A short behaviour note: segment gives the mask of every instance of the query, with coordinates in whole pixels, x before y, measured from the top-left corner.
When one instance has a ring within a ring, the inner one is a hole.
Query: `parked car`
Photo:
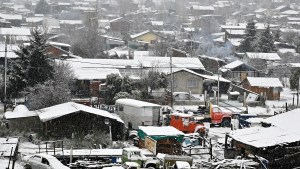
[[[62,164],[58,159],[53,156],[46,154],[34,154],[36,155],[28,156],[23,157],[23,161],[25,164],[24,168],[27,169],[70,169],[70,168]]]

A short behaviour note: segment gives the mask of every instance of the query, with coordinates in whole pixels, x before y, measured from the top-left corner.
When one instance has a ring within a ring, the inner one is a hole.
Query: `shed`
[[[249,90],[258,94],[262,94],[261,93],[265,94],[268,100],[279,100],[280,98],[280,93],[282,90],[283,86],[279,79],[277,78],[258,77],[248,77],[242,81],[241,84],[245,89]]]
[[[299,146],[300,142],[300,133],[298,129],[300,128],[299,118],[300,108],[281,114],[264,119],[261,121],[266,124],[262,126],[271,126],[269,127],[255,127],[232,131],[229,135],[233,140],[232,145],[236,148],[235,151],[236,155],[245,155],[252,154],[266,158],[270,162],[269,165],[270,168],[292,168],[300,166],[299,160],[294,160],[300,158],[300,150]]]
[[[79,135],[84,135],[98,132],[103,130],[109,132],[109,126],[105,125],[105,119],[109,119],[110,122],[112,135],[113,139],[117,139],[117,137],[122,136],[123,122],[118,116],[110,113],[106,111],[79,104],[72,102],[65,103],[38,110],[34,111],[39,115],[40,120],[43,124],[43,132],[46,136],[61,137],[71,137],[73,133]]]
[[[42,124],[40,121],[37,113],[33,111],[29,111],[27,107],[24,105],[19,105],[15,107],[13,111],[9,111],[5,113],[5,117],[9,122],[9,126],[10,128],[25,131],[36,132],[40,132],[40,131],[42,128]]]
[[[180,155],[181,153],[182,144],[184,135],[184,133],[171,126],[163,126],[159,127],[149,126],[139,126],[138,134],[139,140],[139,147],[142,148],[146,148],[153,152],[153,153],[158,154],[156,153],[173,154]]]

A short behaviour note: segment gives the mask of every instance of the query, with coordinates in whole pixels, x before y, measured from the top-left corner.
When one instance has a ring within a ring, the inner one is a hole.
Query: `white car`
[[[70,169],[70,168],[64,165],[56,158],[50,155],[46,154],[36,154],[32,156],[27,156],[23,157],[23,161],[25,164],[24,168],[27,169]]]

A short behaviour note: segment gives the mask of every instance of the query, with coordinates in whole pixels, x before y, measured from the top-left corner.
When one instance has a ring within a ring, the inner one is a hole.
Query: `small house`
[[[5,19],[5,20],[10,22],[11,24],[11,26],[20,27],[22,22],[22,15],[14,14],[8,14],[0,13],[0,19]]]
[[[215,9],[214,8],[213,6],[206,6],[193,5],[191,6],[191,10],[190,10],[192,15],[195,16],[207,15],[211,15],[214,14]]]
[[[48,42],[48,47],[47,49],[49,53],[50,57],[55,58],[60,58],[66,56],[71,55],[70,51],[71,45],[65,43],[53,42]]]
[[[147,42],[153,44],[158,41],[163,39],[164,38],[160,35],[152,31],[147,30],[147,31],[142,32],[137,34],[132,35],[129,37],[133,40],[131,41],[142,41]]]
[[[226,93],[229,87],[230,83],[230,81],[220,76],[219,79],[217,75],[215,76],[200,74],[194,71],[187,69],[178,69],[172,73],[173,77],[172,86],[174,90],[173,92],[190,92],[193,94],[203,94],[206,89],[204,85],[205,81],[212,81],[215,83],[220,82],[220,93]],[[170,89],[171,87],[171,80],[170,80],[168,88]],[[172,78],[169,77],[172,75],[168,74],[168,80]]]
[[[277,62],[281,60],[280,56],[276,53],[260,53],[246,52],[246,53],[243,59],[244,62],[260,70],[264,70],[264,69],[268,68],[269,64],[275,62]]]
[[[171,126],[163,126],[159,127],[149,126],[139,126],[138,132],[139,142],[139,148],[147,148],[147,149],[155,154],[160,153],[172,155],[181,155],[182,149],[182,145],[184,134],[184,133]]]
[[[259,73],[258,70],[253,67],[249,65],[244,63],[244,62],[237,60],[235,61],[223,66],[219,69],[224,77],[229,77],[229,78],[239,82],[242,82],[245,78],[250,77],[259,77]]]
[[[263,93],[269,101],[270,100],[279,100],[280,98],[280,93],[282,90],[283,86],[279,79],[277,78],[259,77],[248,77],[242,81],[241,84],[243,87],[244,88],[256,93],[259,94]]]
[[[120,17],[112,20],[110,20],[110,30],[114,32],[127,32],[129,31],[131,26],[130,22],[125,19],[126,18]]]

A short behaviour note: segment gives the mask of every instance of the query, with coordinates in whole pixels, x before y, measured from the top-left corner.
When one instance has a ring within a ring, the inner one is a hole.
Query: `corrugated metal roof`
[[[65,103],[57,105],[42,109],[38,110],[36,110],[37,114],[39,114],[39,117],[42,122],[45,122],[54,119],[70,114],[77,112],[82,111],[105,117],[116,120],[122,123],[124,123],[118,116],[114,116],[114,115],[106,111],[98,109],[80,104],[72,102],[69,102]]]

